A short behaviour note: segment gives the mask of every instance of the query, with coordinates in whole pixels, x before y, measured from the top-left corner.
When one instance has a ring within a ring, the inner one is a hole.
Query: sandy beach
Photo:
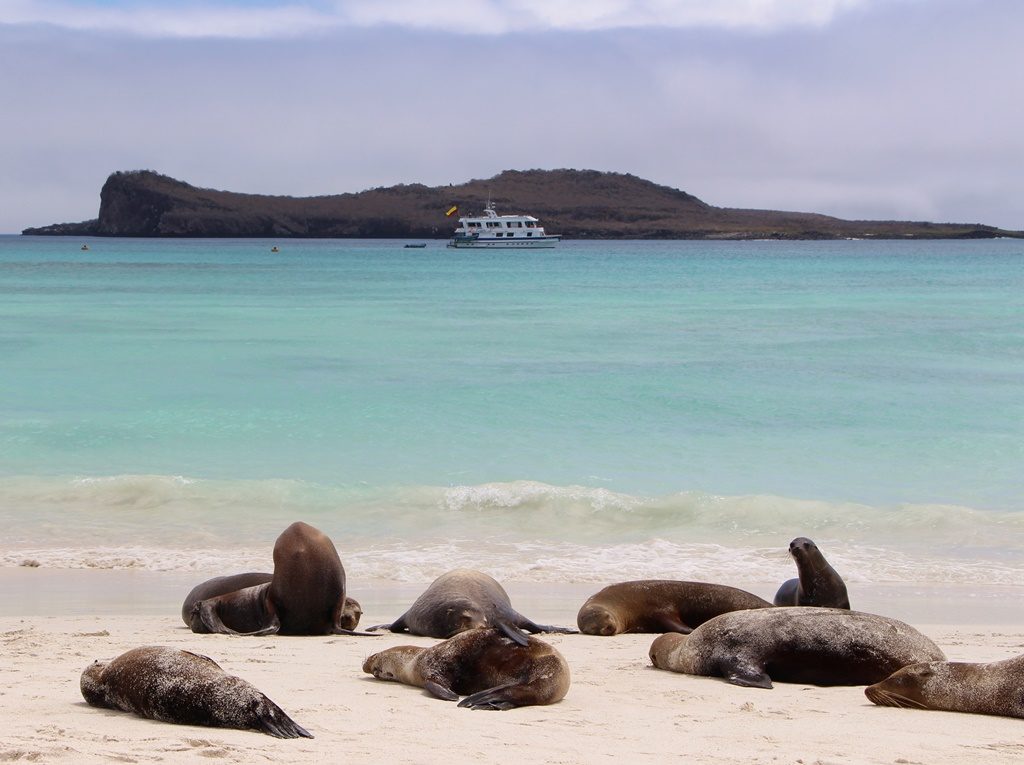
[[[780,683],[771,691],[735,687],[717,679],[690,677],[652,669],[646,654],[653,635],[625,635],[609,638],[573,635],[547,635],[571,665],[572,685],[566,698],[555,706],[477,713],[433,698],[416,688],[374,680],[360,671],[365,655],[399,644],[430,645],[434,640],[385,633],[379,637],[240,638],[191,634],[177,615],[178,579],[196,576],[101,572],[53,572],[7,569],[0,574],[3,595],[0,634],[5,660],[0,702],[6,722],[0,734],[0,762],[194,762],[200,757],[231,762],[296,762],[379,761],[406,763],[659,761],[668,759],[715,763],[913,763],[1018,762],[1024,753],[1020,719],[881,708],[868,703],[860,687],[824,688]],[[94,659],[112,657],[139,645],[166,645],[205,654],[258,687],[317,737],[313,740],[279,740],[254,732],[171,725],[86,706],[79,692],[79,674]],[[934,639],[952,660],[985,661],[1002,659],[1024,652],[1024,620],[1017,611],[991,610],[992,622],[971,622],[1008,593],[946,593],[946,599],[914,597],[895,602],[892,590],[864,592],[864,603],[890,604],[887,615],[905,618]],[[549,588],[509,585],[514,602],[533,617],[572,625],[580,594],[597,589],[588,584]],[[363,626],[392,619],[417,586],[379,584],[354,591],[365,608]],[[81,591],[108,592],[104,615],[64,599],[61,616],[42,613],[58,591]],[[948,614],[943,623],[915,621],[900,613],[899,601],[916,607],[915,615]],[[971,612],[949,604],[979,602],[986,606]],[[21,592],[20,606],[11,605],[14,592]],[[35,590],[35,608],[25,605]]]

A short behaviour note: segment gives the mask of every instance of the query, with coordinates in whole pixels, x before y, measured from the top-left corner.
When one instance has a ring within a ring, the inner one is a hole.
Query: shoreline
[[[0,567],[0,618],[120,616],[177,616],[182,602],[193,586],[220,573],[211,571],[171,571]],[[931,583],[871,583],[847,581],[854,609],[892,617],[913,624],[1000,625],[1024,624],[1024,586],[1006,585]],[[537,621],[574,625],[576,612],[586,599],[611,582],[544,582],[502,581],[516,608]],[[354,579],[349,575],[347,585],[348,595],[358,600],[366,613],[382,613],[384,622],[401,614],[430,583]],[[770,601],[781,582],[728,581],[719,583],[739,587]],[[638,579],[627,572],[618,581]],[[369,624],[364,615],[361,625]]]

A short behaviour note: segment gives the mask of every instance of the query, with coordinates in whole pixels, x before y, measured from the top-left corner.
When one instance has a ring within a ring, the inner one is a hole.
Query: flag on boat
[[[449,209],[445,212],[446,217],[450,217],[458,212],[458,208],[457,205],[454,205]]]

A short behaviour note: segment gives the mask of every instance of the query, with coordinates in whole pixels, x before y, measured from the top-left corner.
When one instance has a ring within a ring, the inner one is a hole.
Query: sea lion
[[[186,597],[182,606],[181,615],[186,626],[191,626],[191,617],[194,606],[200,601],[270,582],[274,574],[263,572],[248,572],[235,575],[216,577],[195,586]],[[339,625],[344,629],[355,630],[362,615],[361,605],[354,598],[346,597],[345,604]],[[238,630],[244,632],[253,630]]]
[[[946,659],[941,650],[928,638],[908,625],[890,618],[854,611],[813,607],[753,609],[727,613],[709,620],[688,635],[669,633],[658,637],[651,645],[649,654],[655,667],[695,675],[720,676],[737,685],[764,688],[772,688],[772,680],[817,685],[864,685],[878,682],[902,667],[919,662]]]
[[[147,646],[130,650],[109,661],[96,661],[82,672],[80,683],[81,693],[89,705],[135,713],[143,717],[170,723],[256,730],[280,738],[314,737],[291,719],[283,710],[247,681],[228,674],[214,661],[208,657],[181,650],[157,646]]]
[[[914,664],[901,668],[885,679],[864,689],[867,698],[877,705],[972,713],[1024,718],[1024,655],[1006,660],[988,663],[945,662],[941,661]]]
[[[357,634],[345,626],[345,573],[334,544],[325,534],[301,521],[290,525],[276,540],[273,555],[275,565],[271,581],[198,601],[193,605],[189,618],[189,625],[194,632],[259,635],[275,634],[292,635]]]
[[[709,619],[730,611],[770,607],[770,603],[755,595],[733,587],[709,583],[671,580],[636,580],[610,585],[589,598],[577,613],[577,625],[583,634],[608,636],[623,633],[655,633],[676,632],[686,634]]]
[[[448,638],[466,630],[490,627],[498,628],[514,641],[525,647],[528,643],[527,637],[519,630],[531,632],[574,633],[575,629],[537,624],[513,609],[508,594],[495,579],[481,572],[467,569],[458,569],[446,573],[437,578],[403,615],[391,623],[368,627],[369,631],[381,629],[437,638]]]
[[[526,644],[522,645],[496,628],[466,630],[433,647],[397,646],[372,655],[363,663],[363,671],[379,679],[396,681],[423,688],[438,698],[457,702],[460,695],[468,695],[457,706],[474,709],[505,710],[519,706],[553,704],[564,697],[570,684],[569,667],[562,655],[552,646],[534,637],[525,637]]]
[[[844,581],[828,562],[813,541],[803,536],[790,541],[789,551],[797,565],[799,579],[788,579],[779,589],[774,598],[774,606],[812,606],[851,609]]]

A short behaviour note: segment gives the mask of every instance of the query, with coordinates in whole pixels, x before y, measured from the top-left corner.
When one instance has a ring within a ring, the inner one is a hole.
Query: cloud
[[[102,31],[148,37],[265,39],[316,35],[344,28],[401,27],[485,36],[538,31],[590,31],[639,28],[717,28],[767,31],[798,27],[826,25],[843,13],[868,4],[905,2],[909,0],[587,0],[455,0],[445,3],[425,3],[420,0],[337,0],[333,2],[198,2],[93,0],[89,3],[54,0],[9,0],[0,6],[0,25],[48,25],[80,31]]]

